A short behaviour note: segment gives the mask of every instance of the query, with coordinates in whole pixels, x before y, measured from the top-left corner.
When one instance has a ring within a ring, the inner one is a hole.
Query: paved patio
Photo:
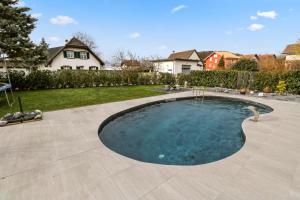
[[[279,200],[283,199],[300,200],[300,103],[280,101],[246,97],[241,97],[268,105],[274,108],[274,112],[261,116],[260,122],[256,123],[246,119],[242,125],[247,138],[244,147],[237,153],[227,158],[213,163],[195,166],[168,166],[138,162],[115,153],[104,146],[99,139],[97,130],[101,122],[111,115],[127,108],[156,100],[193,95],[191,92],[186,92],[139,99],[44,113],[44,121],[0,128],[0,200],[47,200],[78,199],[107,200],[111,199],[122,200],[146,199],[151,200],[172,199],[190,199],[241,200],[245,199],[254,200]],[[207,95],[231,96],[225,94],[207,93]]]

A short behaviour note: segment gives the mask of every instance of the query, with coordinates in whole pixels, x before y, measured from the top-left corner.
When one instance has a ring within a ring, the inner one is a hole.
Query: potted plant
[[[270,86],[266,86],[263,90],[264,93],[272,93],[272,88]]]
[[[247,92],[247,88],[241,88],[240,90],[240,94],[245,95]]]

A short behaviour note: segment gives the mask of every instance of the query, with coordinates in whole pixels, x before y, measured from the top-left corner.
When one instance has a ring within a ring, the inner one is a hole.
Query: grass
[[[56,89],[46,90],[30,91],[14,92],[16,102],[14,104],[12,108],[7,105],[4,93],[0,93],[0,116],[3,116],[4,114],[19,111],[19,107],[17,101],[17,96],[21,96],[24,111],[33,111],[37,109],[44,111],[50,111],[84,106],[126,100],[134,99],[165,94],[154,90],[162,86],[131,86],[123,87],[111,87],[91,88],[69,89]]]

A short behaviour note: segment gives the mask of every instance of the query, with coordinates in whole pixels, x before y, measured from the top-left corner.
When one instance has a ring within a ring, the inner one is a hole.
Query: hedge
[[[194,71],[189,74],[179,74],[175,77],[174,75],[167,73],[142,73],[135,71],[82,71],[62,70],[57,72],[45,71],[35,71],[27,75],[21,71],[11,71],[10,75],[13,87],[16,90],[33,90],[40,89],[63,88],[97,87],[102,86],[140,85],[157,84],[171,85],[176,84],[184,85],[185,80],[190,86],[220,87],[231,88],[233,89],[246,87],[253,90],[262,91],[266,87],[270,87],[274,92],[280,80],[286,81],[287,91],[294,94],[300,94],[300,71],[292,71],[284,73],[249,72],[236,71],[232,70],[210,71]],[[0,73],[0,82],[7,82],[7,77]]]
[[[64,88],[72,88],[89,87],[110,86],[133,85],[165,84],[169,84],[173,81],[175,84],[175,77],[169,74],[142,73],[135,71],[81,71],[63,70],[55,72],[47,71],[42,71],[38,70],[32,72],[27,75],[22,71],[14,71],[10,71],[10,76],[14,91],[15,90],[34,90],[41,89]],[[0,82],[8,82],[7,78],[4,74],[0,75]]]
[[[219,87],[222,87],[235,89],[244,87],[249,88],[253,90],[262,91],[266,87],[270,87],[274,91],[275,91],[280,79],[281,80],[285,81],[287,85],[287,92],[294,94],[300,94],[300,71],[292,71],[284,73],[276,73],[256,72],[252,72],[228,70],[221,71],[194,71],[189,74],[179,74],[177,77],[178,83],[183,86],[185,81],[191,86]]]
[[[194,71],[189,74],[179,74],[178,77],[178,81],[180,85],[184,85],[184,82],[187,81],[189,85],[194,86],[218,87],[235,88],[237,87],[237,82],[238,72],[236,71],[227,71],[223,70],[225,71]]]

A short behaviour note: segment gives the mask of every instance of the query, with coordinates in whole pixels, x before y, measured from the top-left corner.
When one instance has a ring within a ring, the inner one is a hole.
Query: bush
[[[286,91],[286,85],[285,81],[279,81],[279,82],[276,88],[276,93],[281,94],[285,93]]]
[[[237,86],[237,82],[238,72],[236,71],[220,70],[222,71],[193,71],[189,74],[179,74],[178,77],[178,81],[180,85],[184,85],[184,82],[187,81],[189,85],[196,86],[217,87],[236,88]]]
[[[249,59],[240,59],[239,61],[232,65],[232,70],[243,71],[258,71],[258,66],[257,62]]]
[[[63,88],[76,88],[89,87],[110,86],[133,85],[163,84],[166,82],[170,82],[175,83],[175,79],[173,75],[169,74],[163,74],[158,76],[155,74],[146,73],[142,73],[137,71],[103,71],[105,70],[97,71],[83,71],[61,70],[56,72],[46,71],[34,71],[25,76],[25,71],[17,71],[13,70],[15,71],[10,71],[10,75],[12,84],[14,90],[35,90],[40,89]],[[0,73],[0,82],[8,82],[7,77],[4,73]],[[157,79],[161,78],[161,80]]]
[[[169,85],[175,85],[176,83],[176,79],[174,75],[169,73],[160,73],[159,76],[159,82],[160,84]]]
[[[173,85],[178,84],[183,85],[186,80],[190,86],[223,87],[235,89],[241,87],[248,88],[254,90],[263,91],[266,87],[270,87],[270,91],[276,91],[276,87],[280,80],[285,81],[287,93],[300,94],[300,71],[292,71],[285,73],[248,72],[230,70],[210,71],[193,71],[189,74],[178,74],[176,78],[173,74],[165,73],[154,74],[148,73],[142,73],[135,71],[82,71],[62,70],[57,72],[45,71],[35,71],[27,75],[22,71],[10,71],[10,76],[12,84],[14,90],[31,90],[57,88],[71,88],[90,87],[109,86],[132,85],[141,85],[156,84]],[[2,82],[7,82],[7,76],[0,74],[0,78]]]

